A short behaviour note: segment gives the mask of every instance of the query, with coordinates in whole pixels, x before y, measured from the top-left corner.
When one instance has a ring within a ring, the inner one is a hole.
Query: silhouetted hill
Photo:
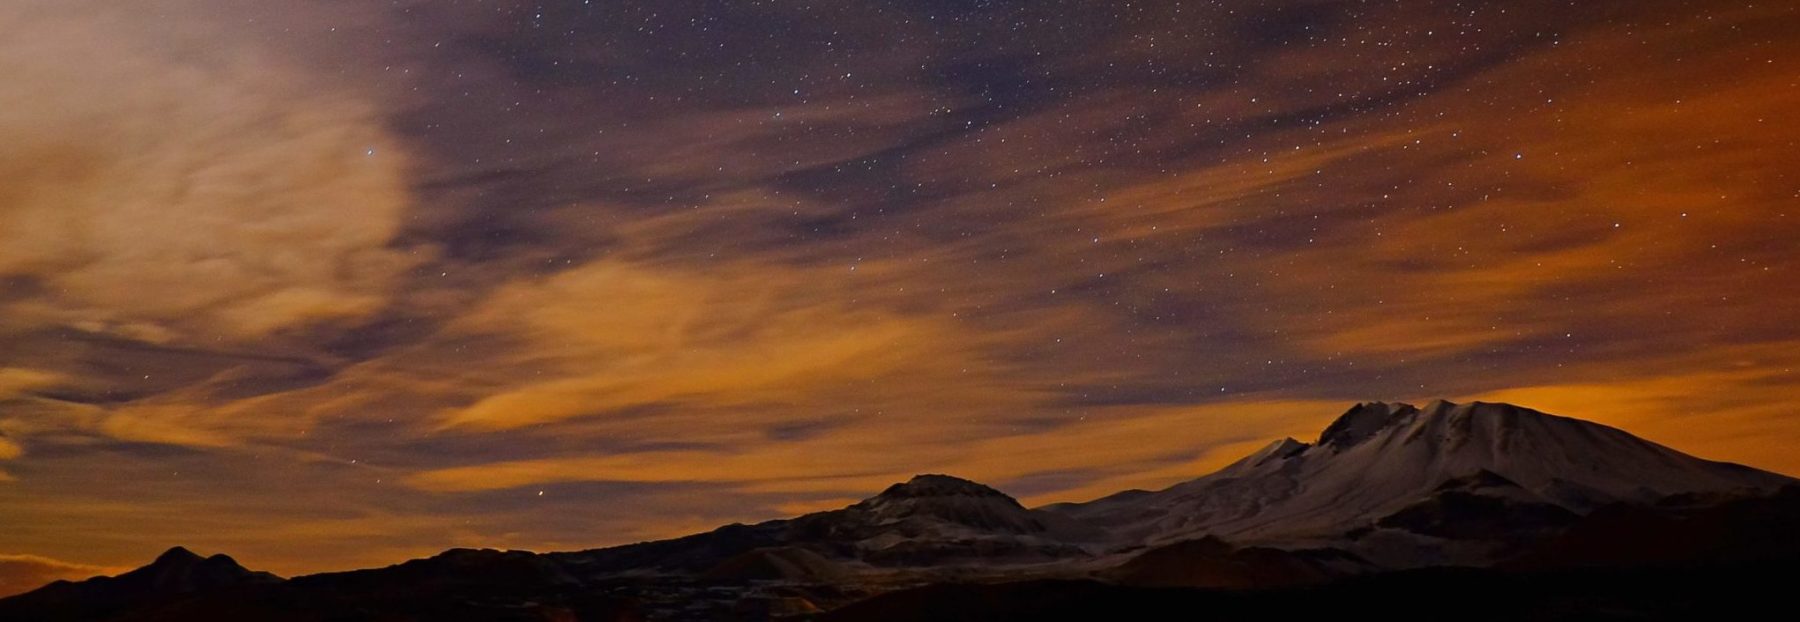
[[[168,550],[146,566],[112,577],[98,577],[78,582],[58,581],[31,592],[0,600],[0,620],[95,620],[106,619],[123,611],[146,608],[173,601],[189,595],[231,587],[280,583],[281,579],[269,573],[249,571],[228,556],[220,554],[204,558],[178,546]]]
[[[1691,497],[1673,497],[1654,505],[1613,505],[1593,512],[1563,532],[1542,540],[1517,558],[1504,563],[1503,567],[1523,569],[1656,566],[1704,563],[1733,563],[1772,559],[1800,559],[1800,486],[1789,486],[1768,497],[1747,497],[1718,501],[1703,498],[1700,505]]]

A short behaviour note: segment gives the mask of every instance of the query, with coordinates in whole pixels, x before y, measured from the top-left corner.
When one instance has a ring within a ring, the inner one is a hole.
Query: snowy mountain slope
[[[1100,541],[1105,534],[1090,525],[1050,512],[1025,508],[1011,497],[984,485],[946,475],[926,474],[892,486],[876,496],[843,509],[807,515],[791,520],[786,536],[790,542],[809,543],[881,566],[924,566],[961,560],[991,562],[1048,560],[1084,555],[1082,543]]]
[[[883,531],[905,526],[901,531],[945,537],[961,537],[998,534],[1026,536],[1035,535],[1062,540],[1078,541],[1096,538],[1101,534],[1091,527],[1059,515],[1027,509],[1011,497],[986,485],[946,475],[928,474],[916,476],[907,482],[893,485],[878,495],[846,508],[840,516],[853,517],[855,522]]]
[[[701,572],[740,555],[763,549],[804,550],[837,562],[889,568],[1035,563],[1090,556],[1090,546],[1105,540],[1105,532],[1085,523],[1051,512],[1026,508],[1010,497],[988,486],[945,475],[925,474],[891,486],[879,494],[844,508],[749,525],[733,524],[709,532],[673,539],[578,552],[550,554],[576,572],[592,576],[638,573],[672,573]]]
[[[1679,493],[1774,490],[1795,480],[1733,464],[1701,460],[1603,425],[1550,415],[1510,404],[1432,402],[1421,409],[1407,404],[1358,404],[1329,425],[1314,445],[1285,438],[1213,474],[1155,492],[1116,495],[1081,504],[1061,504],[1044,508],[1107,529],[1118,543],[1151,545],[1211,535],[1242,543],[1326,540],[1388,520],[1389,526],[1431,521],[1432,514],[1470,507],[1552,521],[1560,510],[1579,515],[1613,502],[1646,502]]]

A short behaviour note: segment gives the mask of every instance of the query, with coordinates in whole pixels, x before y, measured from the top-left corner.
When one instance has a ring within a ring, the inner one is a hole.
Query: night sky
[[[843,505],[917,472],[946,472],[988,483],[1036,505],[1188,480],[1286,434],[1307,440],[1355,400],[1492,399],[1600,421],[1697,455],[1800,475],[1800,8],[1785,2],[998,1],[453,1],[7,0],[0,12],[0,358],[0,588],[143,563],[176,543],[284,574],[387,564],[461,545],[563,551],[661,537]]]

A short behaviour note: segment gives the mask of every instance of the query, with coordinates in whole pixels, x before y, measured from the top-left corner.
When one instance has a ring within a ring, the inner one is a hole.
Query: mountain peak
[[[1306,449],[1312,445],[1297,440],[1291,437],[1285,437],[1280,440],[1273,442],[1264,448],[1259,454],[1285,458]]]
[[[1451,428],[1466,431],[1474,427],[1485,426],[1494,430],[1517,430],[1526,425],[1528,420],[1567,419],[1509,403],[1473,401],[1461,404],[1453,403],[1442,400],[1435,400],[1420,411],[1419,417],[1428,420],[1443,418]]]
[[[1286,437],[1280,440],[1272,442],[1261,449],[1234,464],[1230,467],[1252,467],[1273,461],[1286,459],[1299,454],[1313,446],[1290,437]]]
[[[164,552],[148,565],[126,573],[118,578],[141,582],[158,591],[185,592],[208,586],[227,585],[245,582],[258,582],[276,579],[273,575],[246,569],[230,556],[219,553],[206,558],[179,545]]]
[[[1444,418],[1454,425],[1466,427],[1481,419],[1492,419],[1501,427],[1515,427],[1525,415],[1549,416],[1534,410],[1506,403],[1473,401],[1461,404],[1442,399],[1434,399],[1421,408],[1404,403],[1369,402],[1355,404],[1324,430],[1317,444],[1340,449],[1357,445],[1390,427],[1417,421],[1428,421]]]
[[[948,546],[957,555],[967,554],[956,543],[979,539],[1004,548],[988,550],[989,555],[1055,556],[1075,551],[1066,544],[1051,544],[1049,549],[1041,548],[1042,542],[1015,540],[1020,537],[1056,537],[1072,542],[1090,542],[1101,536],[1098,529],[1046,511],[1025,508],[1016,499],[980,483],[942,474],[924,474],[891,486],[877,495],[841,510],[801,517],[810,531],[855,534],[859,540],[873,539],[871,553],[889,563],[915,564],[921,556],[932,557],[936,548]]]
[[[1442,399],[1434,399],[1419,409],[1423,414],[1430,415],[1448,414],[1453,412],[1476,411],[1488,412],[1493,411],[1525,411],[1530,409],[1503,402],[1495,402],[1473,401],[1462,403],[1457,403]]]
[[[161,554],[152,562],[151,566],[164,566],[175,564],[193,563],[203,560],[203,557],[182,546],[174,546]]]
[[[1352,446],[1368,438],[1387,426],[1392,421],[1418,413],[1419,409],[1409,404],[1401,403],[1370,402],[1355,404],[1322,432],[1317,445],[1341,448]],[[1431,403],[1427,408],[1436,408],[1450,403],[1438,400]]]

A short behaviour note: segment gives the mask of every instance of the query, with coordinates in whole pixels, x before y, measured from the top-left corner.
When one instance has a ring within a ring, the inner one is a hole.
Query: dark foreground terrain
[[[982,585],[939,585],[881,595],[817,617],[822,621],[1156,620],[1254,621],[1267,620],[1567,620],[1727,620],[1788,619],[1796,605],[1794,587],[1800,579],[1800,558],[1747,564],[1515,573],[1481,569],[1438,569],[1407,571],[1358,578],[1310,588],[1247,590],[1136,587],[1089,581],[1036,581]]]
[[[1428,569],[1379,574],[1308,587],[1233,590],[1131,586],[1086,579],[1051,579],[1014,582],[940,584],[880,594],[824,613],[795,612],[774,619],[834,621],[1157,620],[1206,620],[1229,621],[1361,619],[1400,620],[1731,620],[1786,619],[1795,604],[1795,586],[1800,584],[1800,556],[1747,563],[1520,572],[1485,569]],[[384,582],[380,587],[350,580],[297,582],[233,588],[116,608],[97,606],[78,612],[63,608],[7,607],[0,620],[205,621],[209,620],[630,621],[659,617],[638,598],[534,584],[476,573],[461,581]],[[771,620],[768,610],[725,609],[688,617],[697,620]]]

